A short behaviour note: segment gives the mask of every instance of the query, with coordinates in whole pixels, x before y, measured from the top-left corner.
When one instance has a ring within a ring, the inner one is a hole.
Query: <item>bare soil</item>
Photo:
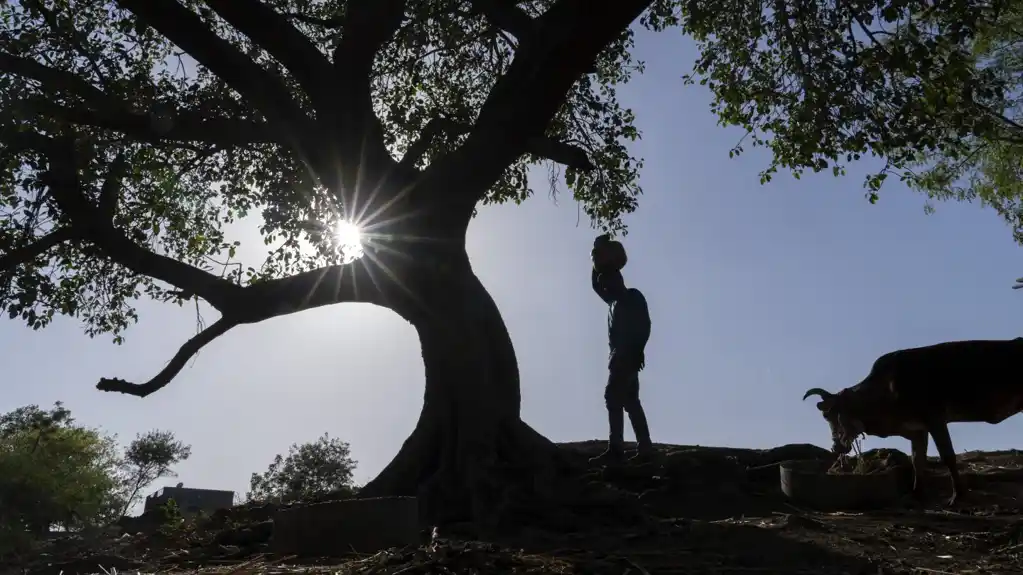
[[[948,476],[937,461],[930,461],[926,500],[918,502],[909,497],[892,508],[824,513],[792,504],[780,491],[777,463],[795,459],[827,459],[827,451],[808,445],[791,445],[769,450],[659,445],[660,457],[649,463],[603,468],[589,466],[585,459],[602,451],[602,442],[581,442],[562,445],[578,464],[578,493],[558,510],[523,507],[502,533],[484,544],[478,535],[454,525],[424,533],[423,545],[360,557],[311,558],[283,557],[268,554],[266,542],[272,534],[272,507],[240,507],[170,531],[133,534],[94,534],[55,540],[21,562],[0,567],[0,572],[45,575],[112,572],[309,573],[371,574],[566,573],[590,575],[812,573],[863,575],[906,574],[1018,574],[1023,572],[1023,451],[961,453],[959,466],[972,490],[956,508],[944,508],[950,489]],[[885,459],[901,466],[905,454],[887,454]]]

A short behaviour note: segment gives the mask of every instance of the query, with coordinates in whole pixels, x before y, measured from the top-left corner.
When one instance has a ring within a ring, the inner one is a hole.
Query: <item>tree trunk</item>
[[[432,523],[471,521],[481,526],[495,527],[506,507],[521,498],[540,498],[556,472],[557,447],[521,421],[519,375],[513,345],[496,303],[472,271],[466,259],[457,272],[449,272],[420,294],[424,311],[411,320],[420,337],[426,376],[424,404],[417,426],[390,464],[361,491],[361,496],[418,495],[423,519]]]

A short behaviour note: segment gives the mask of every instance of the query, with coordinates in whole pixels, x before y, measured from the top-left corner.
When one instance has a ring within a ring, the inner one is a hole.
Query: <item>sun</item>
[[[363,255],[363,234],[359,226],[353,222],[345,220],[341,220],[337,224],[334,231],[334,236],[338,246],[344,255],[345,261],[352,261],[359,258]]]
[[[335,231],[335,237],[341,245],[352,246],[361,245],[362,241],[362,232],[358,225],[350,221],[342,220],[338,222]]]

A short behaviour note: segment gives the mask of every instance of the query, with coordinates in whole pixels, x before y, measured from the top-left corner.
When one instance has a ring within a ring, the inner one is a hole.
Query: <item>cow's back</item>
[[[902,350],[882,356],[875,365],[875,370],[888,373],[899,396],[907,400],[944,406],[949,421],[981,421],[998,420],[1017,412],[1023,407],[1023,345],[1023,339],[1010,340],[971,340],[948,342],[922,347]]]

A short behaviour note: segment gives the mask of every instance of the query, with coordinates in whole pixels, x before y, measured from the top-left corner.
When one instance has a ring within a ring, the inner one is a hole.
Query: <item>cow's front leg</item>
[[[923,476],[926,466],[926,462],[929,438],[927,430],[921,430],[905,435],[911,442],[911,448],[913,472],[913,482],[912,493],[916,498],[921,499],[923,494]]]
[[[948,502],[949,506],[954,505],[959,495],[964,494],[966,490],[958,473],[956,457],[946,422],[934,422],[928,425],[929,432],[934,441],[942,462],[946,466],[949,471],[952,482],[952,495]]]

